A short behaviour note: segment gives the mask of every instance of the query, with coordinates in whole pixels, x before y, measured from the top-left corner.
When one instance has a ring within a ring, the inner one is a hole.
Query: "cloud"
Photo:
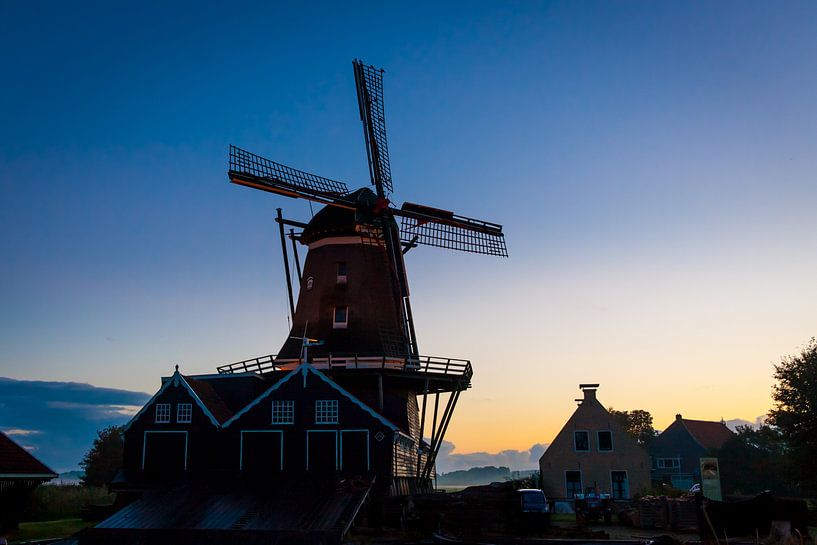
[[[736,431],[738,426],[749,426],[754,428],[758,428],[764,423],[766,419],[766,415],[757,416],[754,422],[738,418],[724,421],[726,425],[731,431]]]
[[[40,434],[43,432],[39,430],[31,430],[16,428],[5,428],[7,429],[2,429],[3,433],[4,433],[8,436],[14,437],[15,436],[22,437],[32,435]]]
[[[533,444],[528,450],[504,450],[497,453],[480,452],[464,453],[455,453],[455,446],[452,442],[444,440],[439,451],[436,469],[438,473],[446,473],[451,471],[468,469],[473,467],[496,466],[504,466],[514,470],[534,469],[538,467],[538,461],[548,444],[540,443]]]
[[[26,449],[36,451],[37,457],[54,470],[60,472],[77,469],[82,458],[92,444],[98,430],[108,426],[124,424],[151,397],[146,393],[98,387],[87,384],[68,382],[22,381],[0,377],[0,428],[11,436],[24,439]]]

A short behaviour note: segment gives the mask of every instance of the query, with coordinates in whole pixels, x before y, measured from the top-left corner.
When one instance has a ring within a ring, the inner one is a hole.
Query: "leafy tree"
[[[122,468],[123,450],[122,426],[111,426],[99,431],[91,448],[86,454],[80,465],[86,473],[82,479],[83,484],[87,486],[106,486],[112,481],[117,471]]]
[[[656,438],[658,434],[653,426],[653,419],[651,415],[648,411],[639,409],[628,411],[622,411],[616,410],[611,407],[607,410],[631,436],[640,444],[646,447]]]
[[[788,447],[783,433],[777,428],[764,424],[757,428],[750,426],[738,426],[734,436],[713,454],[719,458],[721,473],[721,480],[724,490],[729,493],[755,494],[765,490],[770,490],[779,494],[790,494],[795,492],[791,478],[792,474],[791,462],[788,456]]]
[[[784,357],[780,363],[775,365],[774,377],[777,382],[772,391],[774,405],[768,416],[768,422],[780,430],[787,440],[793,462],[798,471],[800,484],[803,489],[812,491],[817,490],[817,341],[813,336],[798,355]]]

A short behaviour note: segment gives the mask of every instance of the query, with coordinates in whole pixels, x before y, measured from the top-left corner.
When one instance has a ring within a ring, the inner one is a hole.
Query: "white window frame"
[[[656,469],[666,469],[673,470],[675,469],[680,470],[681,465],[680,462],[680,458],[676,457],[656,457]],[[670,461],[670,465],[666,465],[666,461]]]
[[[337,284],[347,284],[348,267],[348,263],[344,261],[345,262],[336,262],[336,272]],[[340,274],[340,270],[341,264],[344,266],[346,274]]]
[[[349,313],[349,305],[339,306],[333,307],[332,315],[333,329],[345,329],[348,327]],[[346,310],[345,321],[342,322],[336,321],[337,311],[340,308],[345,308]]]
[[[170,423],[171,407],[171,403],[155,403],[155,423],[159,424],[163,424]]]
[[[590,434],[588,430],[574,430],[573,444],[573,448],[575,452],[591,452],[592,448],[590,442]],[[576,434],[581,433],[586,434],[587,440],[587,449],[581,449],[581,450],[577,448]]]
[[[315,400],[315,424],[320,425],[334,425],[339,423],[339,404],[337,399],[332,400]],[[334,415],[334,419],[330,418]]]
[[[597,430],[597,448],[598,452],[613,452],[614,450],[613,434],[611,430]],[[602,449],[601,446],[600,435],[603,433],[608,433],[610,436],[610,449]]]
[[[176,423],[192,423],[192,403],[178,403],[177,406]],[[185,409],[184,415],[182,409]]]
[[[294,400],[272,400],[271,405],[271,424],[278,425],[294,425]]]

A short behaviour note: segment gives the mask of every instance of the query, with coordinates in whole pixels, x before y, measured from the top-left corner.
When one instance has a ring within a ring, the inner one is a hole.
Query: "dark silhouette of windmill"
[[[411,308],[404,256],[410,249],[423,245],[497,256],[508,256],[501,225],[460,215],[438,208],[406,202],[398,208],[390,201],[393,187],[387,143],[383,96],[383,70],[353,61],[360,115],[363,125],[371,184],[351,192],[345,183],[291,168],[231,145],[229,179],[234,183],[293,198],[301,198],[325,205],[307,224],[283,218],[279,207],[278,216],[292,318],[291,333],[278,354],[218,368],[224,374],[252,368],[271,374],[291,369],[302,362],[302,339],[307,336],[324,342],[309,348],[310,363],[399,426],[415,441],[416,458],[395,470],[393,477],[407,478],[409,489],[418,481],[428,483],[437,454],[460,392],[470,386],[472,371],[469,361],[420,356]],[[300,287],[295,306],[284,226],[288,226]],[[434,395],[431,443],[424,443],[427,396]],[[301,272],[296,242],[309,247]],[[440,394],[450,394],[440,415]],[[422,414],[417,400],[422,395]]]

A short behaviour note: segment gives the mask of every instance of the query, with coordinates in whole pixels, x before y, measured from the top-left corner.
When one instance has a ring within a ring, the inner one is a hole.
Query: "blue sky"
[[[3,2],[0,13],[0,230],[0,375],[20,379],[65,380],[152,393],[177,362],[185,373],[208,372],[219,364],[277,351],[287,332],[285,294],[273,215],[277,205],[293,218],[308,219],[310,207],[227,183],[227,146],[233,143],[304,170],[363,186],[368,175],[350,62],[356,56],[386,69],[386,112],[396,199],[425,203],[505,224],[511,256],[507,261],[420,248],[407,256],[422,353],[472,358],[477,374],[448,435],[459,449],[496,451],[550,441],[570,413],[577,383],[601,381],[600,397],[618,408],[647,408],[663,428],[678,411],[689,417],[754,419],[770,407],[771,364],[815,333],[817,157],[817,4],[806,2],[605,2],[333,3],[111,3]],[[547,415],[514,427],[519,414]]]

